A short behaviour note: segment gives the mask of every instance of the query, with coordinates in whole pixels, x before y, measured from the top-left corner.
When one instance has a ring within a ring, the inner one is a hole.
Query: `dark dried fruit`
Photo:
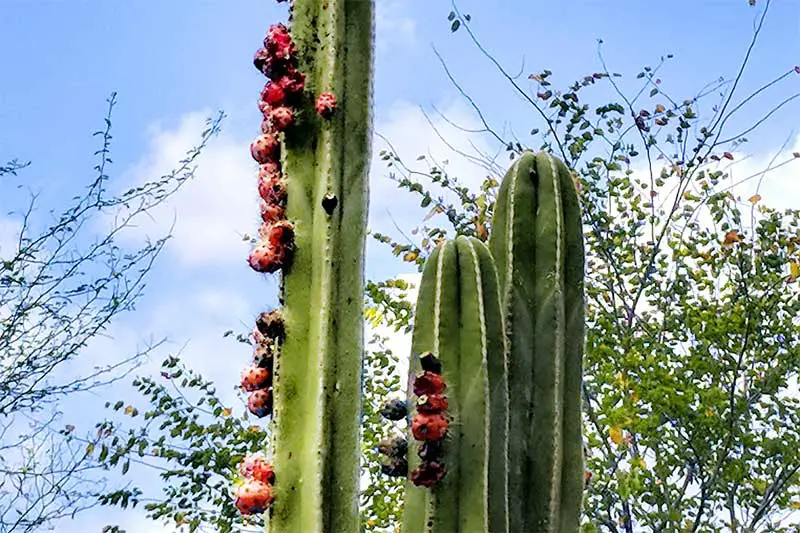
[[[414,485],[429,488],[434,486],[445,476],[446,472],[444,465],[436,462],[424,462],[411,473],[410,478]]]
[[[439,374],[434,373],[430,371],[425,371],[424,373],[416,377],[414,381],[413,388],[414,394],[418,396],[440,394],[444,391],[446,387],[442,378]]]
[[[395,421],[401,420],[407,416],[408,411],[407,402],[400,400],[392,400],[385,403],[382,407],[379,412],[382,416],[388,420]]]
[[[418,455],[422,461],[429,462],[436,462],[442,458],[444,451],[444,440],[437,440],[433,441],[424,441],[418,450]]]
[[[405,458],[395,459],[387,463],[381,464],[381,472],[385,475],[392,477],[404,477],[408,475],[408,464]]]
[[[423,370],[437,374],[441,374],[442,366],[441,368],[441,363],[438,358],[434,356],[433,352],[425,352],[420,355],[420,363]]]
[[[278,340],[283,340],[285,333],[285,325],[280,310],[274,309],[268,312],[264,312],[260,314],[256,321],[256,327],[260,333],[269,339]]]
[[[442,395],[435,394],[433,395],[426,395],[420,396],[417,402],[417,411],[421,413],[429,413],[427,414],[441,413],[447,409],[448,403],[446,398]]]
[[[407,456],[408,446],[406,439],[399,437],[396,437],[384,440],[379,443],[377,448],[378,452],[384,455],[397,458],[403,457]]]

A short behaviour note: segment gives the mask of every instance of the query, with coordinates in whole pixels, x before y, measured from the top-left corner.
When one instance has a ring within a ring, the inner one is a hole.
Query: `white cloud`
[[[394,44],[402,46],[413,46],[416,42],[416,23],[407,13],[405,9],[405,2],[401,0],[378,0],[376,4],[375,22],[376,28],[376,47],[379,54]]]
[[[242,235],[257,230],[259,220],[256,187],[257,166],[250,156],[248,142],[235,139],[223,130],[220,135],[212,139],[198,159],[198,167],[195,177],[165,204],[150,211],[151,221],[126,234],[142,240],[145,236],[155,237],[164,234],[174,222],[173,238],[168,247],[169,252],[181,265],[196,266],[202,264],[241,264],[250,248],[242,240]],[[182,116],[177,128],[168,130],[156,125],[151,128],[148,154],[125,174],[125,181],[135,186],[162,175],[174,168],[188,150],[198,142],[200,133],[205,127],[207,113],[197,112]]]

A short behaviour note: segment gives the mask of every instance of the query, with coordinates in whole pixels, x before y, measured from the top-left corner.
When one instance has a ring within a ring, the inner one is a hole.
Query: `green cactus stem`
[[[358,491],[360,446],[359,441],[363,355],[363,323],[364,257],[368,195],[367,173],[370,159],[373,44],[373,2],[369,0],[294,0],[290,31],[297,50],[298,69],[305,74],[305,93],[295,113],[297,120],[284,134],[281,161],[287,184],[286,218],[294,225],[294,252],[284,271],[282,290],[285,339],[275,367],[273,441],[275,468],[275,502],[271,509],[267,530],[276,533],[350,533],[359,531]],[[328,92],[336,96],[336,109],[328,117],[319,116],[313,107],[319,94]]]
[[[497,265],[508,347],[510,406],[509,451],[509,492],[512,496],[510,518],[512,531],[575,533],[579,531],[584,476],[581,416],[581,384],[584,335],[584,256],[581,219],[578,196],[570,173],[564,163],[545,153],[534,154],[527,152],[516,161],[501,184],[497,199],[489,245]]]
[[[430,489],[407,482],[403,522],[403,533],[435,532],[439,533],[508,532],[506,475],[508,390],[506,376],[506,357],[497,273],[489,250],[480,240],[461,236],[436,248],[426,263],[417,300],[410,366],[408,398],[410,407],[421,401],[414,393],[414,381],[430,364],[420,360],[421,353],[432,352],[440,365],[448,403],[445,413],[449,426],[436,462],[444,465],[447,474]],[[412,479],[422,462],[419,455],[423,443],[413,440],[413,433],[409,438],[408,461]]]

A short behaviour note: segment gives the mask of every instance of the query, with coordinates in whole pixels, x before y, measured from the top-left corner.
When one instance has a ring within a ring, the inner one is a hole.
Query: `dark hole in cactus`
[[[327,194],[323,199],[321,203],[323,208],[328,215],[331,215],[338,204],[338,199],[335,195],[331,194]]]

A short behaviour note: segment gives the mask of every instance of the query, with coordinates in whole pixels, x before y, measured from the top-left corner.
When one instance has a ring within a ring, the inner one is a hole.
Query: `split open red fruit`
[[[264,512],[270,506],[274,499],[273,492],[271,485],[257,480],[248,480],[238,487],[235,492],[236,499],[235,504],[236,508],[244,515],[250,515]]]

